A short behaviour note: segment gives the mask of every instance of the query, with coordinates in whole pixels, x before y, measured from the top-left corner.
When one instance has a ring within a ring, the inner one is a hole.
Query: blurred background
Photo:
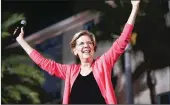
[[[130,0],[111,0],[107,1],[101,0],[54,0],[10,0],[2,0],[1,39],[1,44],[2,42],[1,51],[2,55],[1,60],[2,60],[1,67],[1,103],[6,104],[43,104],[50,103],[48,104],[60,103],[62,102],[63,88],[64,85],[62,80],[47,73],[34,64],[21,47],[16,43],[15,38],[12,34],[15,29],[23,19],[27,21],[27,24],[25,28],[25,39],[30,45],[36,49],[46,57],[54,60],[57,62],[67,64],[75,63],[78,61],[71,52],[69,44],[73,35],[81,29],[86,29],[94,33],[97,39],[98,47],[95,57],[99,56],[108,50],[114,41],[119,37],[131,11],[131,4]],[[116,92],[117,99],[119,104],[170,104],[170,1],[166,0],[141,0],[140,7],[131,39],[131,41],[124,54],[119,59],[113,68],[112,79],[113,85]]]

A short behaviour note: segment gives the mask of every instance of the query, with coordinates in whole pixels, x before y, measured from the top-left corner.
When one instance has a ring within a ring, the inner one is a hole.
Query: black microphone
[[[17,37],[21,31],[21,27],[22,29],[22,26],[25,31],[26,21],[27,20],[22,20],[13,33],[13,37]]]

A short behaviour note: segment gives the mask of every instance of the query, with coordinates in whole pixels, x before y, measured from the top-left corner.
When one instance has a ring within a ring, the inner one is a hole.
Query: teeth
[[[83,53],[90,53],[90,51],[83,51]]]

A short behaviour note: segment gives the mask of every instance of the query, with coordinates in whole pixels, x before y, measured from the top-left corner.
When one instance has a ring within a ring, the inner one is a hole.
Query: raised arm
[[[129,24],[133,25],[135,22],[137,13],[138,13],[139,6],[140,0],[131,0],[132,8],[132,9],[131,13],[127,22],[127,24]]]
[[[132,5],[132,10],[127,22],[125,25],[123,30],[120,36],[113,44],[111,48],[98,59],[100,61],[98,62],[102,61],[101,63],[107,65],[108,69],[111,69],[112,67],[115,63],[119,57],[125,50],[125,49],[128,44],[130,40],[131,35],[135,21],[139,6],[140,0],[133,0],[131,1]]]
[[[24,32],[22,27],[21,29],[21,32],[17,38],[16,39],[17,41],[26,52],[35,63],[41,68],[49,73],[49,74],[54,75],[63,79],[65,79],[66,73],[67,68],[70,66],[66,65],[65,65],[57,63],[54,61],[50,59],[48,59],[44,57],[38,52],[34,49],[25,41],[23,37],[24,36]]]
[[[34,49],[25,41],[23,37],[24,37],[24,32],[22,27],[21,29],[21,33],[19,35],[16,39],[17,41],[26,52],[29,56]]]

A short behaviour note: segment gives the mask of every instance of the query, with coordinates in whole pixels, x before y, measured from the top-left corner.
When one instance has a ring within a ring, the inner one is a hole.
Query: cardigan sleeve
[[[34,49],[30,54],[31,55],[29,55],[32,60],[42,69],[46,71],[51,75],[54,75],[60,78],[65,79],[66,77],[66,71],[69,66],[70,65],[66,65],[55,62],[54,60],[48,59],[42,56],[39,52]]]
[[[113,43],[111,48],[101,56],[98,60],[102,62],[103,65],[104,63],[106,67],[106,65],[109,66],[109,68],[113,68],[112,67],[115,63],[121,54],[124,53],[125,49],[128,44],[130,40],[131,34],[134,26],[130,24],[125,24],[124,28],[121,34],[117,40]]]

